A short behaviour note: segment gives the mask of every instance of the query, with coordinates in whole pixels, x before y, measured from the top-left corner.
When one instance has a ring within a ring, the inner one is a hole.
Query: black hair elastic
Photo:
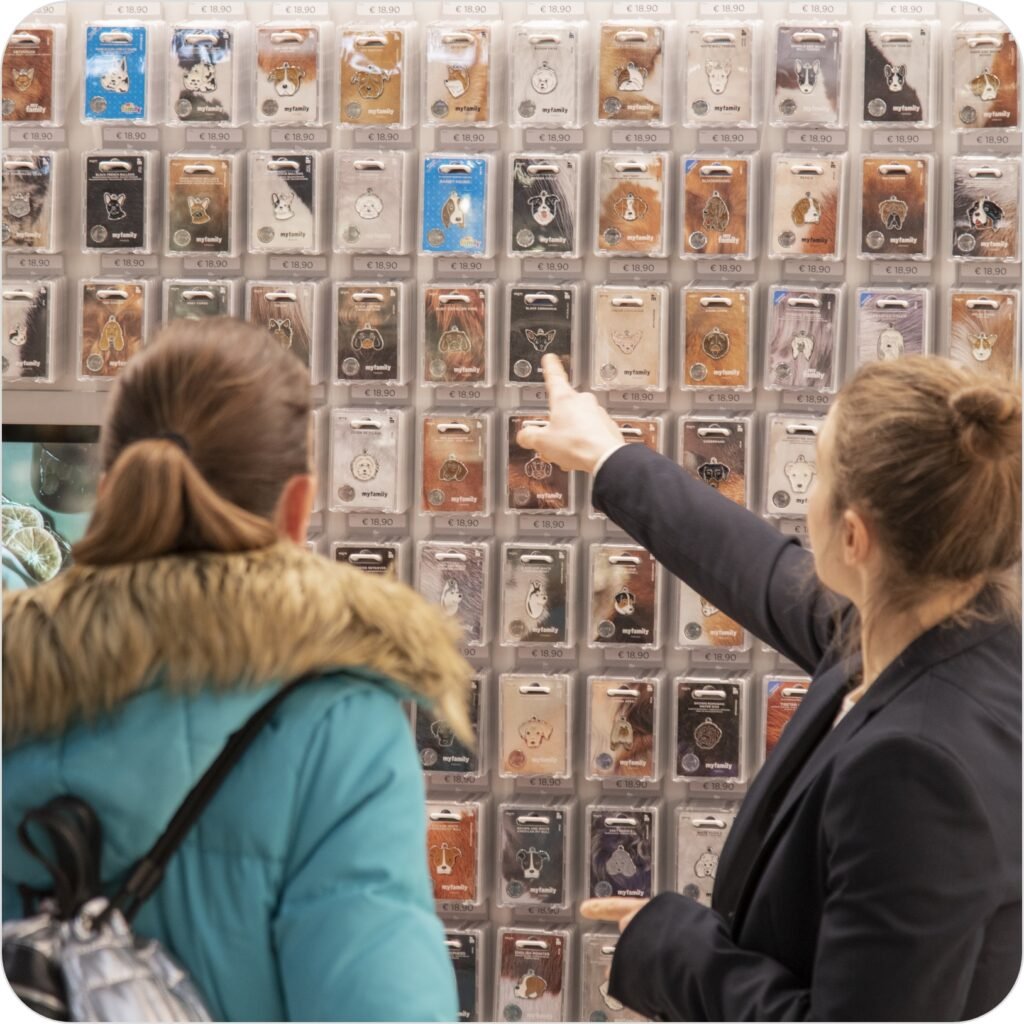
[[[180,434],[173,432],[165,432],[154,436],[158,439],[170,441],[176,445],[188,456],[191,452],[191,448],[187,440]]]

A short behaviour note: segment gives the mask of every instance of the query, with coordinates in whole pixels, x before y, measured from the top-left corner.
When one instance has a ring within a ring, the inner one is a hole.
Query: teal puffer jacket
[[[216,1018],[231,1020],[456,1020],[456,987],[433,904],[426,862],[423,782],[396,680],[419,670],[418,697],[445,701],[465,674],[444,624],[431,608],[401,585],[379,582],[281,545],[256,555],[154,560],[156,581],[139,572],[122,590],[146,611],[139,619],[121,602],[119,569],[80,570],[9,602],[4,615],[3,918],[22,916],[17,884],[44,887],[47,875],[20,847],[15,830],[24,812],[58,794],[75,793],[95,807],[104,828],[103,878],[111,889],[161,832],[181,799],[235,729],[268,697],[276,683],[324,662],[334,644],[334,662],[361,661],[310,683],[287,698],[226,782],[169,866],[166,878],[135,920],[138,933],[159,938],[192,974]],[[246,643],[268,679],[217,681],[229,667],[239,668]],[[138,674],[139,646],[157,673],[120,696],[104,680]],[[192,636],[174,636],[169,631],[182,624],[181,599],[192,604]],[[32,632],[67,641],[68,648],[49,658]],[[122,644],[82,626],[86,621],[123,629]],[[211,663],[201,685],[183,682],[206,657]],[[199,592],[181,585],[196,564],[201,566]],[[388,613],[372,624],[361,616],[368,606]],[[297,621],[300,611],[323,627],[320,633]],[[79,671],[78,666],[105,659],[103,671]],[[85,645],[78,658],[68,658],[75,643]],[[298,586],[306,600],[296,604],[291,589]],[[34,663],[16,644],[31,646]],[[92,635],[105,649],[89,650]]]

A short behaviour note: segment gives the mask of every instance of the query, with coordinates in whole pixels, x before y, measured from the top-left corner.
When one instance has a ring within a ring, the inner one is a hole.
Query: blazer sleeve
[[[834,634],[835,613],[846,604],[819,584],[814,572],[812,555],[751,512],[694,479],[674,462],[636,443],[616,449],[600,468],[593,483],[593,504],[655,556],[668,570],[726,614],[810,673],[818,666]]]
[[[756,951],[739,947],[722,916],[676,893],[659,896],[634,919],[620,940],[612,966],[611,994],[647,1017],[674,1020],[961,1020],[986,924],[997,908],[998,851],[982,805],[966,774],[947,753],[922,740],[893,737],[868,747],[835,778],[826,800],[823,824],[827,893],[810,978],[786,966],[787,950]]]
[[[454,974],[444,943],[443,927],[435,913],[426,855],[426,816],[423,780],[407,718],[394,696],[365,688],[336,702],[315,731],[298,782],[298,803],[293,844],[285,867],[285,880],[272,925],[288,1020],[453,1021],[459,1016]]]

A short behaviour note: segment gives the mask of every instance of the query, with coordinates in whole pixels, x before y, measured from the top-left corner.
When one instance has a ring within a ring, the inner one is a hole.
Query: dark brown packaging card
[[[589,807],[587,825],[588,855],[585,890],[587,896],[593,898],[622,897],[646,899],[653,895],[656,848],[656,818],[653,810],[633,807]]]
[[[127,153],[89,154],[85,161],[85,204],[84,245],[86,249],[98,251],[141,251],[149,248],[148,223],[150,215],[148,199],[148,184],[150,173],[149,156],[144,153]]]
[[[298,24],[259,25],[256,41],[256,85],[255,120],[259,123],[283,124],[298,123],[314,123],[320,120],[319,97],[319,82],[320,32],[318,27]]]
[[[777,29],[775,88],[771,117],[773,123],[809,124],[835,127],[841,120],[840,106],[842,45],[842,27],[834,24],[780,24]]]
[[[497,985],[498,1018],[505,1021],[542,1022],[560,1021],[566,1018],[565,988],[568,959],[568,933],[501,928],[498,932],[500,970]]]
[[[752,255],[749,219],[749,203],[751,164],[749,158],[720,159],[687,157],[683,163],[683,219],[682,232],[683,254],[691,256],[728,256],[744,258]]]
[[[934,114],[932,81],[933,65],[933,47],[931,26],[927,23],[886,22],[865,25],[864,84],[862,118],[865,123],[908,125],[931,123]]]
[[[423,289],[424,315],[424,336],[422,382],[430,384],[465,383],[483,383],[487,380],[488,318],[488,294],[484,288],[428,286]]]
[[[581,1000],[579,1018],[583,1021],[609,1021],[632,1022],[643,1021],[647,1019],[627,1008],[609,993],[611,965],[618,939],[617,935],[604,932],[594,932],[581,935]]]
[[[445,614],[458,620],[463,629],[463,640],[469,644],[482,644],[487,634],[487,608],[489,581],[488,564],[488,548],[483,544],[448,543],[435,541],[420,543],[416,576],[416,588],[424,598],[438,605]]]
[[[706,906],[711,907],[713,889],[720,855],[735,817],[735,810],[723,808],[681,807],[677,813],[676,856],[676,891]]]
[[[475,677],[471,683],[468,706],[468,714],[477,744],[475,748],[466,747],[458,738],[448,722],[434,711],[418,705],[415,710],[415,738],[421,764],[426,773],[463,776],[468,780],[480,775],[481,769],[479,744],[480,740],[480,677]]]
[[[51,336],[55,326],[53,309],[55,288],[52,282],[8,280],[3,289],[3,318],[2,375],[5,383],[21,380],[43,381],[52,378],[51,353]]]
[[[488,442],[488,422],[481,416],[459,416],[442,413],[425,415],[423,423],[421,512],[430,513],[462,513],[472,515],[485,515],[489,513]]]
[[[331,415],[331,452],[330,505],[331,509],[399,512],[404,503],[400,492],[404,471],[402,463],[402,410],[364,409],[334,409]]]
[[[886,155],[865,157],[862,163],[862,205],[860,255],[911,258],[926,258],[930,253],[930,227],[928,206],[931,198],[930,179],[931,164],[928,158]]]
[[[234,40],[233,29],[227,26],[201,25],[174,26],[172,33],[170,100],[175,118],[188,124],[217,123],[228,123],[240,113],[235,107],[234,92]]]
[[[591,546],[589,643],[594,646],[633,645],[655,647],[660,646],[659,585],[660,578],[657,563],[651,554],[641,547],[598,544]]]
[[[597,116],[599,120],[646,123],[661,122],[664,115],[664,28],[652,22],[608,22],[601,25],[598,82]]]
[[[509,245],[514,255],[575,255],[577,250],[577,235],[579,216],[580,159],[578,155],[533,154],[512,156],[511,161],[511,203],[512,219]]]
[[[567,828],[566,811],[557,807],[516,805],[502,807],[500,813],[500,873],[498,896],[500,905],[515,907],[545,906],[552,907],[566,906],[569,901],[567,886]]]
[[[785,155],[776,157],[773,164],[771,234],[769,241],[769,255],[776,258],[795,256],[815,256],[826,259],[840,258],[840,224],[843,195],[842,187],[843,163],[841,158],[827,159]]]
[[[167,172],[167,192],[168,214],[167,247],[171,254],[204,253],[226,255],[232,251],[232,206],[234,201],[232,182],[232,162],[228,159],[204,154],[169,158]]]
[[[739,778],[743,775],[742,754],[742,739],[744,723],[742,715],[742,689],[740,684],[717,679],[682,679],[676,685],[676,718],[674,775],[679,778]]]
[[[405,233],[403,219],[406,153],[396,152],[338,153],[336,157],[335,224],[335,244],[340,251],[363,252],[394,252],[401,249]]]
[[[279,344],[294,355],[308,368],[313,369],[314,320],[316,305],[316,290],[313,282],[283,281],[249,283],[246,307],[249,322],[258,327],[265,327]]]
[[[478,804],[449,804],[427,801],[428,816],[427,843],[428,860],[435,901],[474,904],[480,902],[480,809]]]
[[[1020,255],[1020,226],[1019,213],[1020,161],[970,157],[952,159],[953,200],[953,237],[952,254],[954,258],[1014,260]]]
[[[765,487],[765,515],[802,517],[806,515],[809,493],[816,475],[817,439],[824,418],[812,416],[804,417],[771,413],[767,420],[766,439],[767,445]]]
[[[658,775],[656,683],[650,680],[639,680],[629,677],[615,677],[599,676],[588,679],[587,738],[587,778],[602,779],[627,778],[654,780]]]
[[[797,289],[779,286],[770,290],[766,328],[766,365],[764,385],[768,389],[834,391],[839,361],[840,311],[840,292],[836,289],[813,288]]]
[[[592,387],[599,390],[638,388],[663,389],[665,374],[665,312],[666,298],[663,290],[657,287],[631,288],[612,286],[598,286],[593,289]]]
[[[480,931],[460,931],[450,930],[445,932],[445,939],[456,980],[459,1003],[458,1021],[478,1021],[484,1018],[480,1004],[480,981],[481,977],[480,950]]]
[[[749,421],[741,419],[715,419],[708,417],[694,417],[681,420],[679,439],[679,462],[688,473],[743,507],[749,502],[747,494]]]
[[[486,26],[467,26],[448,23],[428,26],[426,38],[426,109],[428,122],[453,124],[468,123],[488,123],[491,118],[491,29]]]
[[[170,280],[165,282],[165,318],[168,322],[178,319],[203,319],[213,317],[232,315],[231,288],[229,283],[220,281],[185,280]]]
[[[501,777],[545,776],[565,779],[571,775],[570,722],[569,700],[571,677],[564,675],[503,674],[499,678],[499,763]]]
[[[508,290],[508,384],[535,384],[544,382],[541,364],[542,356],[549,352],[559,356],[570,380],[574,380],[575,366],[574,354],[576,338],[574,327],[576,294],[572,289],[530,285],[516,285]]]
[[[2,71],[2,122],[41,122],[54,120],[55,46],[55,33],[52,27],[31,26],[23,25],[9,37],[3,56]]]
[[[397,382],[401,378],[399,357],[402,335],[402,305],[400,288],[395,285],[367,284],[346,284],[337,286],[336,301],[337,314],[335,346],[334,375],[336,381],[364,381]]]
[[[811,681],[808,677],[796,676],[771,676],[764,676],[763,683],[765,706],[765,717],[764,750],[766,758],[772,753],[786,727],[805,697]]]
[[[386,576],[394,576],[397,572],[396,566],[399,553],[399,545],[391,543],[368,543],[364,544],[340,542],[333,545],[333,557],[336,562],[349,565],[369,575]]]
[[[679,625],[678,646],[683,649],[724,649],[743,650],[749,646],[749,640],[743,627],[729,617],[691,588],[679,582]]]
[[[1020,294],[1016,291],[980,291],[954,290],[951,299],[950,357],[970,369],[1002,381],[1012,380],[1019,361],[1020,330],[1019,319]]]
[[[1005,29],[994,29],[987,25],[969,25],[955,31],[953,42],[953,122],[956,129],[967,130],[983,128],[1013,129],[1019,126],[1020,109],[1019,56],[1018,45],[1012,33]]]
[[[340,94],[339,119],[341,123],[356,126],[400,125],[404,120],[403,89],[405,69],[405,31],[401,28],[367,24],[345,26],[339,35],[340,63]]]
[[[53,246],[54,221],[54,154],[8,150],[4,154],[2,176],[2,219],[0,223],[3,250],[48,250]]]
[[[740,23],[705,23],[689,24],[686,36],[686,123],[697,125],[729,125],[746,124],[752,121],[754,38],[752,26]]]
[[[138,281],[86,281],[81,282],[81,320],[82,326],[80,376],[84,378],[112,378],[145,343],[146,295],[145,287]]]
[[[863,288],[858,290],[855,328],[856,338],[855,358],[858,366],[875,361],[893,360],[907,356],[928,354],[930,348],[929,325],[930,294],[926,288],[898,289]]]
[[[523,413],[509,414],[507,431],[508,445],[506,488],[506,512],[546,512],[569,513],[574,512],[573,475],[541,458],[537,452],[520,447],[517,441],[518,432],[527,425],[542,427],[549,421],[545,413]]]
[[[507,544],[503,550],[501,585],[502,591],[502,617],[501,640],[505,645],[541,643],[562,647],[571,643],[572,635],[570,619],[571,610],[572,550],[568,545],[543,545]]]
[[[665,154],[612,152],[601,154],[598,159],[598,219],[595,238],[597,253],[604,255],[660,255],[666,251],[665,198],[665,172],[668,158]]]
[[[296,253],[316,251],[319,243],[318,220],[321,212],[317,209],[319,168],[314,154],[309,152],[292,152],[288,153],[260,151],[251,154],[249,186],[249,250],[255,253]]]
[[[751,343],[752,291],[747,288],[729,288],[717,289],[688,287],[683,292],[684,334],[684,386],[688,388],[730,388],[751,390]]]

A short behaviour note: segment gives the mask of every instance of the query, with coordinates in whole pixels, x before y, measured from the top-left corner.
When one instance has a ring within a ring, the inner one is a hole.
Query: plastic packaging
[[[502,545],[501,578],[501,616],[500,643],[505,646],[535,646],[572,649],[575,642],[575,549],[572,544],[533,544],[514,542]]]
[[[525,427],[545,427],[549,418],[547,413],[520,411],[508,414],[507,427],[506,494],[505,511],[512,513],[539,513],[563,515],[575,514],[576,475],[544,460],[537,452],[520,447],[517,441],[518,432]]]
[[[387,282],[343,282],[333,287],[333,321],[335,330],[330,373],[335,383],[351,383],[365,381],[399,384],[406,380],[406,370],[404,357],[408,300],[406,283],[400,281]]]
[[[543,383],[541,360],[548,352],[559,357],[571,383],[576,384],[579,359],[579,318],[582,288],[576,284],[554,285],[547,283],[530,284],[521,282],[507,286],[506,304],[507,318],[507,358],[505,385],[537,385]]]
[[[202,125],[206,124],[235,125],[243,123],[247,114],[241,93],[241,69],[246,66],[250,53],[249,24],[242,22],[190,21],[172,25],[170,36],[170,75],[168,105],[168,115],[170,124]]]
[[[162,26],[160,22],[96,21],[85,24],[84,51],[84,78],[82,119],[84,123],[127,123],[146,124],[155,122],[158,102],[156,83],[161,79],[156,56],[161,52],[154,38]]]
[[[660,777],[659,713],[658,706],[661,683],[660,677],[590,676],[587,682],[587,727],[586,778],[600,781],[620,779],[654,782]]]
[[[679,464],[691,475],[743,507],[748,507],[751,496],[753,434],[751,417],[719,417],[692,414],[681,417],[679,423]]]
[[[762,691],[764,714],[763,748],[765,757],[770,755],[778,743],[786,726],[807,694],[811,681],[808,676],[771,673],[762,677]]]
[[[491,447],[491,413],[459,414],[435,411],[424,415],[421,421],[421,488],[418,512],[431,515],[456,513],[463,516],[487,516],[491,511],[490,451]]]
[[[580,251],[579,239],[581,228],[581,154],[515,153],[509,157],[511,200],[509,204],[508,252],[509,256],[548,256],[577,257]]]
[[[654,125],[670,123],[670,116],[665,59],[671,48],[668,34],[670,22],[636,21],[606,21],[600,25],[599,58],[597,81],[597,122],[610,124],[633,123]]]
[[[322,251],[321,224],[323,217],[323,183],[322,156],[317,151],[252,151],[249,156],[249,191],[248,242],[249,252],[256,254],[316,254]]]
[[[740,781],[745,777],[744,766],[747,727],[745,691],[749,681],[744,677],[727,677],[687,675],[674,680],[674,744],[673,777],[677,779],[716,779]]]
[[[567,1019],[571,933],[567,930],[535,929],[502,927],[497,929],[497,979],[494,1020],[530,1022],[559,1021]]]
[[[932,162],[929,156],[899,156],[885,154],[864,156],[861,162],[861,218],[859,257],[866,259],[901,259],[928,260],[932,254],[931,210],[933,205]]]
[[[414,734],[420,761],[428,781],[451,786],[478,786],[487,776],[486,727],[487,696],[488,691],[486,674],[481,673],[473,678],[469,695],[468,713],[476,741],[474,746],[465,746],[458,738],[447,721],[422,705],[413,705]]]
[[[751,200],[757,194],[754,170],[754,158],[749,156],[719,157],[693,155],[682,158],[682,192],[683,196],[682,225],[680,244],[682,257],[691,259],[732,257],[743,259],[753,258],[756,251],[755,220]]]
[[[806,516],[808,495],[816,474],[817,438],[824,421],[823,417],[770,413],[766,418],[764,514],[768,516]]]
[[[668,289],[659,285],[630,287],[625,285],[601,284],[593,289],[591,376],[591,389],[596,390],[644,390],[658,392],[665,391],[667,374],[667,343]]]
[[[490,544],[486,541],[470,543],[440,540],[418,542],[415,578],[416,589],[428,600],[439,605],[445,614],[458,620],[463,630],[463,642],[469,649],[484,649],[490,639],[492,611],[490,597]]]
[[[339,151],[335,156],[334,251],[346,253],[372,253],[405,254],[411,250],[411,227],[413,218],[411,196],[411,160],[406,151]]]
[[[775,259],[812,256],[825,261],[842,259],[844,254],[844,176],[845,156],[833,156],[820,158],[798,154],[780,154],[773,157],[771,190],[772,200],[771,227],[768,248],[769,257]]]
[[[685,101],[683,121],[687,127],[722,126],[748,127],[756,125],[759,115],[755,109],[754,96],[758,75],[758,38],[752,22],[696,21],[687,25],[685,41]]]
[[[512,125],[575,127],[582,123],[580,88],[585,79],[584,54],[584,25],[553,20],[517,23],[513,27],[510,42],[511,99],[509,120]]]
[[[486,125],[497,123],[498,111],[498,84],[500,77],[495,34],[500,23],[484,24],[468,24],[452,22],[437,22],[427,26],[425,44],[424,123],[435,125],[467,124]]]
[[[699,805],[683,805],[676,809],[676,891],[706,906],[711,906],[713,888],[721,852],[736,815],[736,805],[723,805],[711,807]]]
[[[77,375],[79,380],[108,380],[113,378],[146,343],[152,311],[150,305],[150,282],[146,280],[103,279],[89,278],[79,282],[78,291],[79,334]]]
[[[2,218],[0,230],[3,252],[59,252],[62,239],[60,209],[62,193],[63,154],[51,151],[23,150],[4,150],[2,170]]]
[[[833,393],[838,388],[839,371],[843,364],[842,334],[843,286],[794,288],[780,285],[769,289],[765,330],[765,366],[763,386],[769,390]]]
[[[493,353],[494,285],[487,283],[458,285],[430,284],[423,286],[421,297],[421,324],[420,333],[422,340],[419,380],[426,385],[458,385],[484,387],[493,383]]]
[[[591,805],[586,808],[586,848],[587,853],[584,892],[586,898],[622,897],[644,899],[651,898],[658,890],[658,807],[650,802],[633,806]]]
[[[661,646],[661,570],[653,556],[643,548],[635,545],[593,544],[590,549],[590,563],[587,644],[594,648],[624,647],[654,649]]]
[[[249,281],[246,287],[246,317],[253,325],[266,328],[278,343],[297,357],[308,370],[311,384],[319,384],[322,379],[322,360],[319,345],[320,331],[320,297],[322,283],[307,280]]]
[[[378,409],[372,408],[334,408],[331,413],[331,469],[328,507],[333,511],[376,511],[394,513],[404,512],[408,504],[406,484],[408,473],[405,461],[408,450],[408,413],[401,409]]]
[[[864,27],[864,64],[862,124],[866,126],[885,125],[924,127],[935,123],[937,104],[936,82],[938,66],[936,51],[937,24],[929,21],[904,22],[887,20],[867,23]]]
[[[668,153],[626,152],[616,150],[597,153],[595,252],[601,256],[664,256],[668,254],[668,207],[666,187],[668,176]]]
[[[256,65],[254,79],[255,92],[253,106],[253,123],[268,125],[317,125],[325,122],[325,77],[326,63],[323,49],[327,28],[319,24],[281,21],[261,23],[256,30]]]
[[[955,260],[992,260],[1020,262],[1020,159],[1001,159],[982,156],[978,157],[954,157],[951,161],[953,238],[950,253]]]
[[[2,66],[2,119],[4,124],[63,125],[65,110],[65,56],[66,34],[65,25],[60,23],[38,24],[28,21],[20,24],[7,40]]]
[[[637,1022],[648,1019],[628,1009],[609,993],[611,965],[619,935],[609,932],[591,932],[581,936],[580,1020],[589,1021],[616,1021]]]
[[[52,383],[55,378],[55,345],[58,334],[62,335],[63,279],[39,279],[25,280],[7,277],[2,286],[2,368],[3,386],[45,384]]]
[[[753,326],[754,288],[750,286],[715,288],[703,286],[685,286],[682,293],[683,370],[680,383],[683,390],[725,389],[740,392],[750,392],[753,388]]]
[[[445,931],[445,942],[455,976],[459,1002],[459,1021],[478,1021],[484,1018],[483,1000],[484,958],[483,950],[484,930],[480,928],[450,929]]]
[[[166,216],[164,236],[167,256],[183,256],[201,254],[229,257],[237,255],[241,232],[240,227],[238,174],[240,165],[234,154],[178,154],[167,156],[166,189]]]
[[[493,198],[489,184],[493,175],[493,157],[485,155],[429,154],[423,158],[421,224],[421,254],[434,256],[453,255],[488,257],[493,254]]]
[[[499,676],[499,749],[498,753],[499,775],[503,778],[519,778],[538,776],[555,779],[571,779],[573,769],[571,712],[573,677],[567,674],[545,674],[507,673]]]
[[[448,802],[427,800],[427,855],[435,902],[440,912],[462,912],[482,906],[485,902],[485,883],[483,867],[483,832],[484,803],[478,800]]]
[[[1020,77],[1018,45],[1013,34],[999,22],[969,22],[957,26],[953,33],[953,51],[951,121],[955,131],[967,131],[989,128],[1012,129],[1020,127]]]
[[[383,21],[344,25],[338,32],[339,71],[339,120],[342,125],[357,127],[399,127],[414,122],[410,93],[413,80],[413,41],[415,25],[411,24],[394,24]]]
[[[840,23],[781,23],[777,25],[773,84],[773,97],[770,108],[770,123],[774,125],[806,125],[836,128],[845,123],[845,97],[843,87],[843,68],[845,25]]]
[[[975,290],[962,288],[951,290],[951,322],[949,340],[949,354],[951,358],[974,371],[1004,381],[1013,379],[1020,364],[1020,290]]]
[[[932,293],[926,288],[888,289],[877,287],[865,287],[857,290],[855,317],[855,360],[858,367],[870,362],[892,360],[907,356],[931,354],[932,348],[930,307]]]
[[[236,308],[236,282],[222,279],[211,280],[174,278],[165,278],[163,282],[163,319],[166,324],[177,319],[201,320],[212,317],[234,316]]]
[[[571,903],[572,825],[571,806],[515,801],[501,804],[498,809],[497,904],[521,914],[548,914],[568,908]]]
[[[89,152],[83,155],[83,201],[84,215],[82,249],[89,254],[108,252],[148,253],[153,251],[156,219],[155,203],[158,168],[156,155],[150,152],[120,151],[116,152]]]

